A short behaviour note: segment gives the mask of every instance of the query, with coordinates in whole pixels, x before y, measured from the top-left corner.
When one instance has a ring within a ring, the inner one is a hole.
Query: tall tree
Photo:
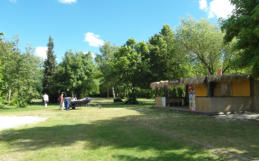
[[[8,95],[8,101],[10,104],[12,94],[15,89],[15,84],[17,80],[18,77],[17,72],[17,62],[20,57],[20,52],[17,47],[17,45],[15,42],[6,40],[4,41],[0,41],[0,61],[2,65],[2,71],[3,79],[2,88],[4,88],[4,93],[7,93]]]
[[[53,90],[54,85],[53,82],[53,75],[55,71],[56,67],[56,56],[54,54],[54,45],[52,37],[50,35],[49,40],[49,41],[47,45],[48,47],[47,54],[47,58],[44,63],[44,70],[43,87],[43,92],[46,92],[50,97],[50,101],[52,102],[56,101],[57,96],[56,95],[56,91]]]
[[[117,87],[122,86],[126,87],[125,91],[127,91],[129,95],[129,99],[131,103],[136,103],[135,89],[138,87],[144,86],[148,77],[147,78],[149,67],[148,59],[146,59],[149,50],[145,42],[136,43],[136,39],[129,39],[125,44],[125,45],[119,48],[118,52],[115,53],[113,61],[111,62],[112,68],[112,73],[114,77],[114,81]]]
[[[184,63],[184,57],[178,53],[176,51],[175,35],[173,30],[171,29],[169,25],[164,25],[160,33],[156,34],[149,39],[149,41],[148,46],[150,51],[148,56],[150,60],[151,67],[150,68],[152,73],[151,76],[151,81],[166,80],[176,78],[178,78],[182,76],[184,71],[182,64]]]
[[[55,87],[56,91],[60,91],[66,92],[67,95],[74,96],[79,97],[77,98],[85,97],[90,94],[92,94],[96,92],[98,88],[98,83],[96,79],[96,68],[94,64],[93,63],[92,57],[90,52],[89,52],[85,54],[82,52],[76,52],[75,54],[71,51],[67,51],[69,52],[66,52],[64,60],[59,64],[56,71],[54,76],[56,84]]]
[[[16,64],[17,62],[16,69],[16,80],[14,86],[16,88],[16,92],[17,98],[15,99],[15,103],[20,107],[24,107],[29,103],[30,103],[32,99],[38,97],[39,93],[37,92],[36,87],[37,81],[39,81],[38,77],[40,77],[40,59],[32,54],[32,50],[31,48],[27,48],[25,54],[21,54],[17,59]]]
[[[28,103],[34,98],[38,96],[37,93],[35,84],[38,79],[37,79],[39,71],[39,59],[34,56],[31,51],[31,48],[27,48],[25,54],[21,54],[17,44],[17,42],[10,42],[6,40],[4,41],[0,40],[0,63],[1,61],[0,70],[0,96],[7,98],[9,103],[14,104],[20,107],[24,107]]]
[[[216,73],[218,69],[221,69],[221,62],[223,46],[223,38],[224,34],[214,25],[207,21],[206,20],[196,21],[191,18],[187,19],[183,19],[180,26],[178,26],[177,31],[177,40],[179,43],[181,50],[186,53],[188,58],[193,65],[198,67],[201,65],[206,71],[202,70],[199,72],[205,72],[201,75],[211,74],[212,75]]]
[[[234,48],[240,53],[240,57],[237,61],[240,67],[252,67],[252,73],[257,76],[259,76],[259,45],[258,47],[259,41],[259,1],[257,0],[230,0],[231,2],[235,7],[235,9],[231,17],[227,19],[222,21],[222,30],[227,32],[224,38],[224,39],[226,43],[231,42],[233,38],[237,38],[237,42]]]
[[[101,76],[99,77],[103,78],[101,80],[102,84],[106,87],[107,97],[109,97],[110,89],[111,87],[113,90],[113,95],[115,98],[114,87],[114,77],[111,73],[112,68],[110,64],[114,56],[114,54],[118,49],[119,47],[110,45],[110,42],[105,42],[103,46],[101,47],[100,48],[100,53],[101,51],[102,55],[97,55],[96,60],[95,58],[98,67],[101,72]]]

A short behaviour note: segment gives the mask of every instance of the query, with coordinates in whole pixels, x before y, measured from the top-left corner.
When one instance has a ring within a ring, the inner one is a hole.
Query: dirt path
[[[12,128],[27,124],[29,124],[41,122],[46,120],[48,118],[44,118],[35,116],[0,116],[0,131],[4,129]]]

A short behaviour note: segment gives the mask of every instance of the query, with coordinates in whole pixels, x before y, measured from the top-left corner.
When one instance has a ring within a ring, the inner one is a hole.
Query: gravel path
[[[44,118],[35,116],[0,116],[0,131],[4,129],[17,127],[18,126],[28,124],[36,123],[41,122],[46,120],[48,118]]]

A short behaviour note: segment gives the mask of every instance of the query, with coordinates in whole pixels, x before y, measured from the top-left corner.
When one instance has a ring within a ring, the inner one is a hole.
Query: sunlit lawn
[[[208,116],[187,114],[166,110],[160,110],[153,107],[153,100],[141,99],[139,105],[126,105],[118,103],[116,104],[112,103],[112,99],[105,99],[95,98],[91,104],[101,104],[102,108],[91,106],[79,108],[75,110],[65,111],[58,110],[59,105],[50,105],[47,109],[42,105],[32,105],[26,108],[22,108],[18,109],[11,107],[0,109],[0,116],[11,116],[16,115],[23,116],[35,116],[48,117],[47,121],[36,124],[25,125],[17,128],[4,130],[0,132],[0,160],[6,161],[19,160],[53,160],[68,161],[72,160],[109,161],[143,161],[196,160],[259,160],[259,121],[221,120]]]

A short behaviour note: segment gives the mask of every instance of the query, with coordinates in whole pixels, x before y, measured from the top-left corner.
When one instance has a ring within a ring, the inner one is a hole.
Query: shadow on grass
[[[144,158],[121,154],[114,155],[113,157],[123,161],[153,161],[160,160],[158,161],[177,160],[216,160],[207,154],[204,147],[199,145],[194,145],[178,138],[171,137],[148,126],[143,126],[143,124],[137,122],[139,121],[148,122],[148,118],[144,115],[138,116],[130,116],[111,119],[113,120],[101,120],[88,124],[61,125],[48,127],[38,127],[15,130],[7,130],[0,134],[0,142],[8,143],[14,151],[26,151],[37,150],[48,147],[52,147],[73,146],[73,144],[79,141],[84,143],[85,149],[95,150],[104,147],[112,147],[112,149],[137,149],[139,154],[140,153],[147,150],[155,150],[156,156],[151,155]],[[223,144],[217,147],[224,148],[241,148]],[[258,147],[257,143],[249,146],[254,146],[255,151]],[[231,134],[231,130],[225,130]]]
[[[140,99],[138,100],[138,104],[126,104],[123,102],[118,102],[114,103],[111,99],[108,103],[108,101],[103,101],[102,99],[94,98],[93,99],[89,104],[90,107],[93,104],[99,104],[103,107],[101,108],[137,108],[142,107],[140,108],[147,107],[151,107],[155,105],[155,104],[154,100],[150,99]]]
[[[164,111],[152,109],[153,102],[144,102],[137,105],[126,105],[121,103],[103,102],[99,101],[103,108],[126,108],[138,111],[143,115],[120,117],[122,118],[114,118],[110,120],[100,120],[87,124],[59,125],[48,127],[38,127],[15,130],[7,130],[0,134],[0,142],[6,142],[15,151],[25,151],[38,150],[43,148],[52,147],[74,146],[76,142],[83,142],[85,150],[97,150],[104,147],[110,147],[115,150],[137,149],[136,154],[151,150],[155,152],[149,156],[143,157],[138,157],[131,155],[125,155],[125,153],[113,155],[113,157],[123,161],[145,161],[189,160],[214,160],[206,151],[204,146],[198,145],[182,140],[178,137],[174,137],[174,132],[181,134],[188,138],[194,138],[200,141],[214,145],[211,149],[223,148],[233,148],[242,151],[242,155],[252,156],[248,159],[258,159],[259,155],[255,153],[259,147],[259,133],[257,121],[235,121],[219,120],[206,116],[198,116],[190,114],[185,114],[169,111]],[[141,123],[146,123],[152,126],[146,126]],[[231,157],[225,160],[231,160]],[[154,130],[154,127],[159,130]],[[96,101],[92,103],[98,103]],[[251,155],[251,150],[253,154]]]
[[[84,124],[66,125],[47,127],[37,127],[18,130],[8,130],[0,134],[0,142],[8,143],[14,151],[26,151],[37,150],[48,147],[52,147],[73,146],[73,144],[79,141],[84,141],[85,145],[85,149],[95,150],[104,147],[112,147],[112,150],[129,149],[134,148],[138,149],[136,153],[141,153],[146,150],[156,151],[157,155],[155,156],[148,156],[144,158],[136,158],[133,156],[128,156],[117,154],[112,156],[120,160],[137,160],[135,161],[142,160],[144,161],[149,160],[160,160],[158,161],[166,160],[213,160],[213,158],[207,156],[205,151],[201,148],[193,149],[190,147],[182,145],[180,141],[174,140],[155,132],[150,129],[137,125],[129,120],[133,119],[129,117],[117,118],[112,120],[98,121],[91,124]],[[168,150],[173,152],[169,152],[171,153],[163,152]],[[178,153],[178,151],[184,151],[183,153]],[[195,155],[199,155],[199,157],[194,157]]]

